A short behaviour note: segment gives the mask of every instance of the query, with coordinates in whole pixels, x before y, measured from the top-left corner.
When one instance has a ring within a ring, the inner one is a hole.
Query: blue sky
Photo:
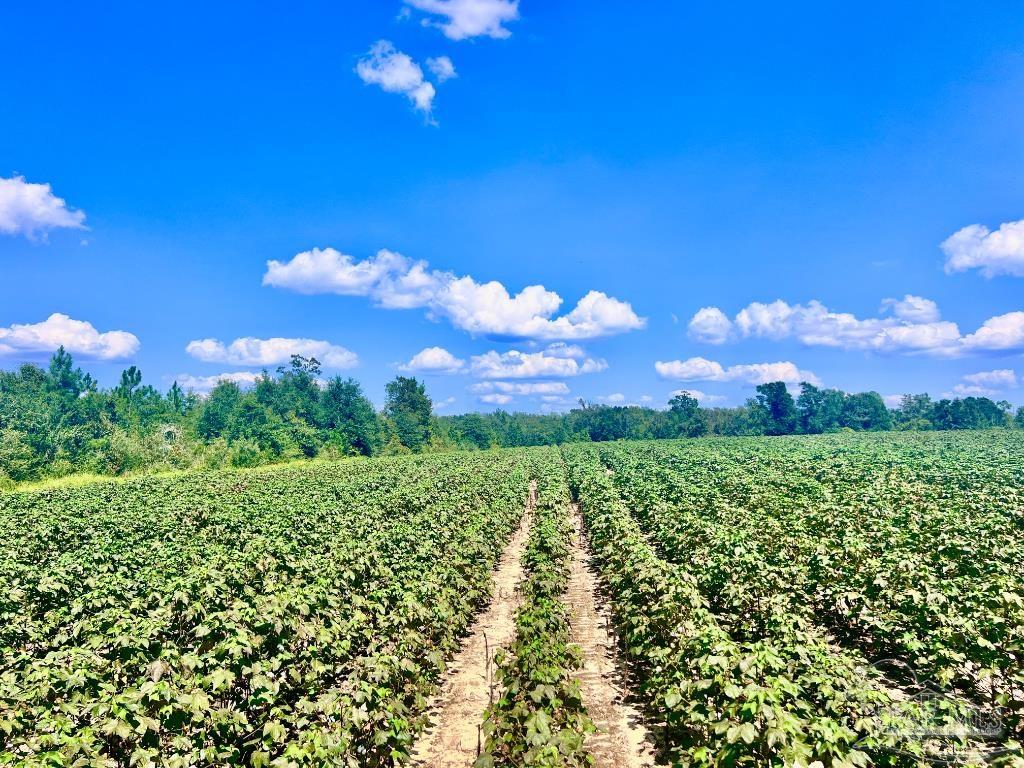
[[[434,400],[449,412],[502,407],[525,410],[562,409],[576,399],[663,403],[678,388],[701,392],[707,403],[739,404],[763,378],[810,379],[852,391],[981,393],[1024,403],[1024,17],[1016,3],[893,5],[647,3],[628,14],[621,4],[492,0],[381,0],[281,5],[178,4],[173,10],[122,3],[54,8],[22,3],[6,11],[0,105],[0,366],[41,359],[61,340],[107,385],[131,362],[160,389],[180,377],[201,389],[221,374],[250,375],[295,351],[312,350],[334,362],[325,372],[355,376],[379,404],[385,382],[404,368],[425,377]]]

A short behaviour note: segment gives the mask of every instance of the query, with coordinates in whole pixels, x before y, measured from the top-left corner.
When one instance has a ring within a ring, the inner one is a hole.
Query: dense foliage
[[[489,596],[490,572],[523,511],[536,453],[520,451],[390,459],[242,472],[225,471],[0,495],[0,766],[318,765],[383,766],[402,760],[424,722],[423,708],[471,616]]]
[[[240,471],[222,470],[0,494],[0,766],[391,766],[404,763],[426,722],[425,708],[468,624],[491,594],[491,572],[537,483],[513,643],[497,657],[500,694],[486,714],[486,745],[479,766],[587,766],[590,722],[576,677],[581,664],[564,598],[575,529],[569,513],[570,492],[580,502],[592,558],[611,603],[617,636],[636,681],[636,692],[663,758],[678,766],[844,768],[923,765],[925,758],[1023,768],[1024,723],[1024,432],[1001,431],[624,442],[346,461]]]
[[[638,672],[649,716],[663,725],[663,747],[674,759],[689,765],[782,764],[917,764],[918,754],[952,745],[913,737],[926,716],[932,728],[950,727],[980,713],[1001,726],[995,744],[952,740],[960,749],[1007,750],[998,759],[1018,766],[1024,727],[1024,547],[1021,542],[1024,434],[1008,432],[957,436],[836,436],[802,439],[638,443],[565,449],[574,490],[580,496],[601,573],[610,587],[626,651]],[[941,712],[919,712],[921,682],[941,692]]]
[[[494,413],[436,417],[424,383],[401,375],[386,385],[386,402],[379,414],[354,379],[322,379],[318,361],[294,356],[291,365],[260,375],[252,389],[244,390],[231,381],[221,381],[205,398],[182,390],[176,382],[165,394],[144,383],[142,373],[133,366],[124,371],[116,388],[103,390],[60,349],[45,370],[31,364],[0,375],[0,489],[29,481],[81,473],[116,475],[202,468],[248,467],[314,457],[335,458],[348,455],[379,455],[593,442],[729,435],[817,434],[840,431],[947,430],[1024,426],[1024,408],[1013,419],[1010,404],[977,397],[933,401],[926,395],[906,396],[898,408],[889,410],[876,392],[849,394],[804,383],[795,399],[782,381],[762,384],[744,407],[704,408],[685,392],[675,394],[664,409],[636,406],[606,406],[583,402],[565,414]]]

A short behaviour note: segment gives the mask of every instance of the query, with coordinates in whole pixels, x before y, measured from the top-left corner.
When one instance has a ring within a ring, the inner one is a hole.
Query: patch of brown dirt
[[[571,611],[571,626],[573,639],[583,650],[584,668],[578,673],[583,701],[589,715],[597,727],[597,732],[587,737],[586,746],[594,759],[594,768],[642,768],[656,765],[652,738],[644,726],[639,711],[626,701],[627,690],[618,660],[618,654],[610,628],[610,614],[608,608],[598,597],[598,578],[589,565],[581,517],[577,506],[573,505],[575,533],[569,585],[565,599]]]
[[[495,689],[493,657],[496,649],[510,644],[515,638],[515,613],[519,606],[517,587],[523,577],[521,559],[529,533],[536,501],[536,482],[531,482],[527,508],[519,528],[514,534],[500,560],[494,575],[494,592],[491,602],[485,611],[477,617],[454,660],[449,664],[445,681],[440,691],[432,700],[429,708],[431,725],[420,738],[413,752],[412,764],[426,768],[470,768],[483,747],[482,721],[485,709],[500,694]]]

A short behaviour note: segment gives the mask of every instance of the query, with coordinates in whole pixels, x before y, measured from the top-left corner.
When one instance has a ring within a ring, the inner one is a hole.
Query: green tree
[[[697,400],[686,392],[682,392],[670,398],[667,419],[671,436],[676,437],[698,437],[708,433],[708,421]]]
[[[78,398],[83,392],[95,391],[96,383],[90,375],[83,372],[81,368],[74,368],[72,357],[61,344],[51,359],[49,365],[49,373],[55,388],[73,398]]]
[[[491,447],[496,438],[485,420],[480,414],[472,413],[460,417],[457,422],[457,427],[460,443],[482,450]]]
[[[931,398],[928,394],[919,394],[913,395],[907,394],[902,397],[900,406],[892,411],[893,421],[896,428],[902,430],[929,430],[935,428],[932,420],[934,413],[934,405]]]
[[[796,430],[798,422],[798,413],[792,396],[783,381],[762,384],[757,386],[757,397],[749,402],[749,406],[752,410],[755,421],[760,425],[763,433],[767,435],[782,435],[793,434]]]
[[[168,404],[172,413],[176,415],[180,415],[185,414],[187,402],[187,397],[179,385],[177,381],[174,381],[167,395]]]
[[[135,366],[133,365],[123,371],[120,378],[120,382],[116,390],[117,394],[130,401],[136,388],[140,386],[142,379],[142,372]]]
[[[821,389],[807,382],[801,382],[801,392],[796,401],[800,422],[800,431],[806,434],[818,434],[838,430],[842,425],[842,418],[845,401],[847,397],[844,392],[834,389]]]
[[[206,400],[196,424],[196,431],[202,437],[209,440],[225,435],[233,420],[242,396],[241,390],[236,383],[222,379],[213,389]]]
[[[339,376],[330,380],[322,396],[322,409],[325,427],[328,431],[328,440],[338,445],[344,453],[354,453],[368,455],[376,454],[381,448],[381,433],[380,422],[372,404],[363,394],[360,384],[352,378],[343,379]]]
[[[1015,425],[1019,428],[1024,429],[1024,406],[1018,408],[1014,421]]]
[[[883,431],[892,429],[892,418],[880,395],[875,392],[867,392],[848,395],[845,400],[842,413],[842,425],[856,430],[873,431]]]
[[[386,403],[384,412],[401,444],[408,449],[415,452],[421,451],[430,439],[430,423],[432,411],[432,403],[426,392],[424,384],[412,377],[399,376],[386,385]]]

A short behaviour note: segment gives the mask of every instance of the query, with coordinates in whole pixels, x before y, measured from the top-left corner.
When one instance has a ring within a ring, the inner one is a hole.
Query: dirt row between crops
[[[496,648],[508,646],[515,638],[515,614],[521,604],[517,589],[525,574],[521,562],[530,530],[536,498],[536,482],[532,482],[525,515],[503,554],[494,575],[494,595],[487,609],[475,620],[455,659],[448,666],[447,678],[438,694],[431,699],[428,710],[431,724],[414,748],[412,765],[422,768],[470,768],[483,748],[482,722],[485,709],[500,695],[494,673],[493,657]],[[594,759],[594,768],[642,768],[655,765],[651,740],[636,709],[626,701],[626,690],[610,625],[609,609],[599,600],[598,578],[589,565],[579,508],[573,507],[574,534],[569,583],[564,600],[570,609],[573,641],[582,647],[584,664],[578,675],[584,704],[598,731],[586,739],[586,746]]]
[[[571,611],[570,623],[574,642],[582,647],[584,665],[578,674],[583,702],[598,731],[586,739],[586,746],[594,759],[594,768],[642,768],[655,765],[653,740],[644,726],[639,711],[628,702],[625,675],[610,626],[610,609],[600,597],[598,577],[590,565],[582,520],[577,504],[572,509],[575,531],[569,584],[565,600]]]
[[[527,507],[519,528],[513,535],[502,556],[494,575],[494,594],[488,607],[472,624],[460,650],[448,667],[446,681],[429,706],[430,726],[424,733],[413,752],[413,765],[425,768],[470,768],[483,748],[482,722],[485,709],[501,694],[496,687],[493,658],[496,648],[508,646],[515,638],[515,615],[520,603],[517,587],[524,575],[521,561],[531,527],[536,499],[536,481],[530,483]]]

